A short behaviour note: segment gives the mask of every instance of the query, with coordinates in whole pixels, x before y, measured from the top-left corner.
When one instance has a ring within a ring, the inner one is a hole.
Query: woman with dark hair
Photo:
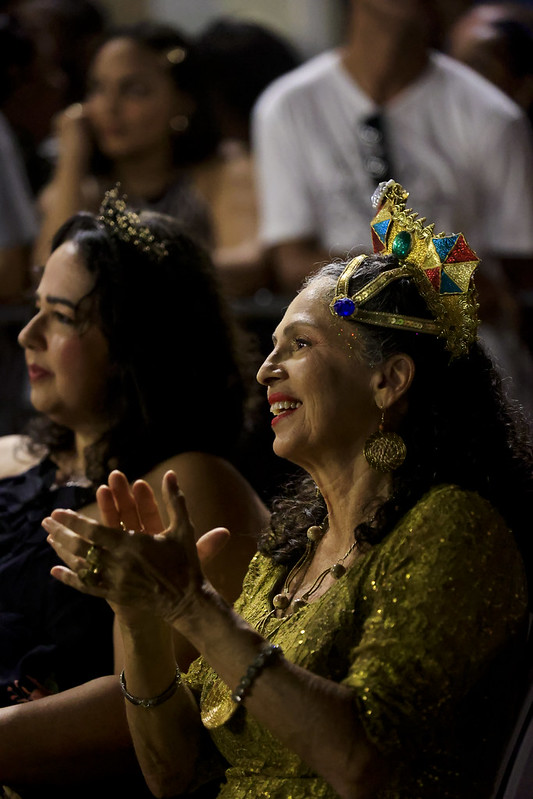
[[[313,797],[356,799],[489,798],[517,695],[525,657],[528,603],[526,571],[531,578],[530,514],[533,484],[531,447],[508,407],[492,365],[477,340],[477,299],[472,277],[479,261],[462,234],[438,235],[406,207],[407,192],[391,180],[378,188],[372,232],[375,254],[320,269],[289,306],[274,335],[274,348],[258,372],[274,416],[275,453],[300,465],[309,475],[277,509],[270,532],[262,540],[234,609],[227,605],[206,577],[202,566],[227,540],[226,530],[212,530],[194,546],[194,533],[175,474],[168,472],[163,485],[172,522],[165,532],[152,537],[120,529],[120,520],[134,528],[154,517],[154,500],[142,481],[131,494],[124,478],[117,474],[98,496],[105,526],[70,511],[56,511],[43,524],[66,566],[53,568],[53,576],[85,593],[107,598],[115,609],[124,641],[125,665],[120,681],[137,756],[150,790],[160,797],[191,790],[215,772],[226,777],[218,796],[236,799],[266,795],[279,799]],[[175,666],[168,626],[184,635],[202,654],[183,678]]]
[[[81,212],[59,229],[36,292],[36,313],[19,335],[28,367],[33,407],[40,412],[27,437],[9,436],[0,440],[0,705],[44,697],[41,701],[0,710],[1,748],[0,780],[19,779],[59,783],[73,779],[67,760],[77,779],[89,778],[75,757],[94,775],[95,759],[104,777],[107,766],[120,770],[121,754],[127,753],[127,728],[122,711],[112,723],[107,717],[116,691],[115,679],[93,680],[113,673],[113,656],[120,665],[120,637],[113,653],[112,614],[106,602],[68,592],[48,574],[57,560],[47,543],[40,521],[55,508],[66,506],[96,515],[95,489],[112,469],[120,468],[132,481],[143,476],[157,490],[168,467],[178,470],[191,495],[190,508],[200,534],[224,516],[238,531],[232,546],[211,562],[212,579],[230,602],[238,595],[248,562],[256,550],[256,530],[267,523],[268,513],[248,483],[231,463],[245,422],[245,375],[235,330],[218,291],[214,269],[206,253],[171,219],[154,212],[132,213],[114,190],[107,195],[98,217]],[[175,638],[177,659],[187,665],[195,655],[186,641]],[[62,753],[66,766],[58,771],[55,758]],[[90,680],[94,681],[71,692],[66,690]],[[76,726],[66,734],[67,719]],[[170,383],[166,377],[169,365],[173,373]]]
[[[36,263],[42,263],[48,251],[52,235],[71,214],[81,210],[96,211],[103,192],[119,181],[132,207],[155,210],[176,217],[190,234],[205,245],[213,245],[213,234],[207,206],[192,185],[191,168],[213,154],[218,141],[205,95],[202,74],[194,44],[189,38],[171,26],[154,22],[144,22],[113,30],[97,50],[89,69],[86,100],[65,109],[57,123],[58,158],[52,179],[40,196],[42,223],[35,253]]]
[[[259,236],[258,207],[251,132],[251,118],[253,106],[265,88],[277,78],[298,66],[301,59],[292,43],[277,32],[259,23],[230,16],[216,19],[201,32],[196,43],[218,140],[216,155],[195,167],[195,185],[208,203],[213,217],[216,246],[214,258],[225,288],[234,296],[252,298],[257,290],[272,286],[271,267],[264,255]]]

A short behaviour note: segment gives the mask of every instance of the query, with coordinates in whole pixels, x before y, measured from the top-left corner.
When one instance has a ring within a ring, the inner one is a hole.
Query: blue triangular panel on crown
[[[372,227],[383,244],[387,243],[386,242],[386,235],[389,227],[391,223],[391,219],[387,219],[380,222],[375,223]]]
[[[444,263],[448,255],[455,244],[458,238],[458,233],[457,235],[439,238],[433,238],[433,242],[436,250],[442,263]]]
[[[443,294],[451,294],[462,293],[461,288],[448,276],[444,270],[442,270],[441,278],[440,293]]]

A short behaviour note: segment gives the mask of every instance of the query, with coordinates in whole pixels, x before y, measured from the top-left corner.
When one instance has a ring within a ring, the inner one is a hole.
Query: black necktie
[[[366,171],[376,185],[391,178],[392,171],[390,157],[387,151],[384,121],[384,116],[380,113],[375,113],[359,121],[358,130],[358,138],[363,164]]]

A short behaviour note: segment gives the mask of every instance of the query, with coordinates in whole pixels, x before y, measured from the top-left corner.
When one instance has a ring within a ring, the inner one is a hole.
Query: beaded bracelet
[[[261,645],[261,650],[249,666],[240,681],[238,685],[231,695],[232,700],[237,704],[241,704],[247,694],[248,694],[253,683],[269,660],[275,655],[282,655],[282,648],[278,645],[266,642]]]
[[[151,698],[142,698],[134,696],[127,691],[124,669],[122,671],[119,680],[123,696],[133,705],[145,708],[153,708],[163,703],[172,697],[181,683],[181,673],[179,667],[176,668],[174,679],[167,689],[158,696]]]

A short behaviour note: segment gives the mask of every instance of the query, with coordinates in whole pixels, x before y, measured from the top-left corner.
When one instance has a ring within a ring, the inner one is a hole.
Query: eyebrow
[[[58,296],[52,295],[45,295],[45,300],[50,304],[61,304],[66,306],[70,308],[75,311],[78,309],[79,303],[74,303],[70,300],[66,298]],[[37,291],[35,294],[35,299],[37,300],[42,299]]]

